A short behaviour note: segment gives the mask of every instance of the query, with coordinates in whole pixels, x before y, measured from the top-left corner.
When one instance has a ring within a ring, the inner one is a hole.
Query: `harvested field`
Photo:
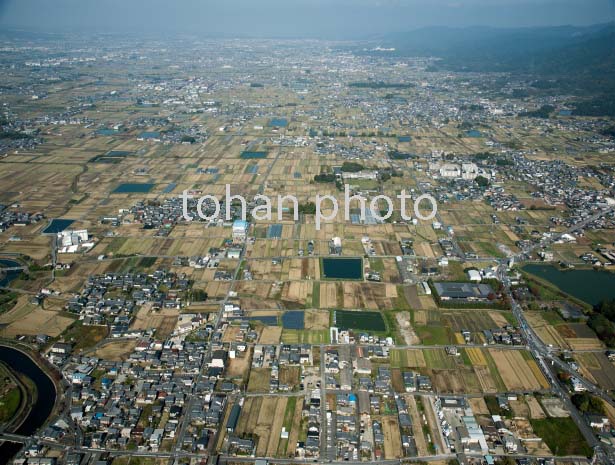
[[[52,337],[56,337],[63,333],[75,320],[71,317],[65,316],[60,312],[45,310],[37,306],[30,304],[28,296],[21,296],[17,301],[16,305],[9,311],[0,316],[0,336],[12,339],[18,335],[32,335],[45,334]]]
[[[247,389],[248,392],[269,392],[270,381],[271,377],[271,368],[254,368],[250,370],[249,382]]]
[[[292,344],[319,344],[328,343],[330,338],[328,330],[311,331],[305,330],[301,330],[283,329],[281,336],[281,340],[285,343]]]
[[[238,341],[238,337],[241,333],[240,328],[239,326],[228,325],[225,330],[222,338],[222,342],[226,342],[229,343]]]
[[[392,349],[390,353],[391,366],[401,368],[419,368],[426,367],[426,361],[422,350],[418,349]]]
[[[157,338],[163,339],[169,336],[173,331],[177,322],[179,314],[179,309],[163,309],[155,311],[151,309],[151,305],[147,304],[141,307],[136,314],[130,328],[141,330],[154,329],[156,330],[155,334]]]
[[[328,330],[329,326],[329,320],[330,314],[328,311],[310,310],[306,310],[304,320],[304,325],[306,330]]]
[[[285,302],[294,303],[304,305],[310,294],[311,296],[313,283],[310,281],[292,281],[284,283],[283,288],[282,286],[281,300]]]
[[[256,454],[259,456],[273,456],[277,455],[281,429],[283,425],[285,411],[287,402],[287,398],[283,397],[277,397],[265,396],[263,397],[251,397],[246,399],[238,422],[236,433],[241,435],[252,434],[256,435]]]
[[[282,327],[276,326],[265,326],[262,331],[259,340],[259,344],[279,344],[282,332]]]
[[[418,310],[414,312],[414,321],[415,325],[425,326],[428,322],[428,312],[424,310]]]
[[[540,404],[536,398],[532,396],[528,396],[526,399],[530,412],[530,419],[539,419],[546,418],[546,415]]]
[[[116,361],[125,361],[137,345],[137,340],[131,340],[129,341],[113,341],[105,344],[96,350],[94,354],[97,357],[105,360]]]
[[[509,403],[513,413],[515,417],[526,418],[526,419],[530,417],[530,410],[523,397],[519,396],[517,400],[510,400]]]
[[[226,373],[227,377],[232,378],[241,378],[242,384],[247,380],[250,367],[252,347],[248,347],[245,353],[241,354],[241,356],[237,356],[233,359],[229,359],[229,364]]]
[[[591,378],[593,378],[598,385],[604,389],[609,390],[615,389],[615,368],[604,353],[580,353],[575,354],[575,358],[579,363],[582,370],[588,372]]]
[[[414,396],[404,396],[407,402],[408,408],[408,413],[410,414],[412,421],[412,427],[413,433],[416,443],[418,454],[420,456],[425,456],[429,454],[426,439],[422,427],[422,419],[418,411],[415,398]]]
[[[480,397],[473,398],[468,398],[468,402],[474,414],[479,415],[490,415],[489,410],[485,402],[484,398]]]
[[[445,394],[473,394],[482,392],[481,384],[477,376],[473,370],[469,368],[461,366],[455,369],[425,369],[420,371],[430,376],[435,392]]]
[[[279,371],[279,380],[280,384],[284,384],[289,386],[291,390],[300,385],[301,367],[297,366],[282,366]]]
[[[489,349],[489,352],[493,358],[500,374],[508,390],[537,390],[548,387],[548,383],[538,368],[533,360],[525,360],[521,351],[515,350],[511,350]]]
[[[494,322],[498,327],[503,327],[507,325],[508,321],[502,312],[489,311],[488,314]]]
[[[401,439],[398,422],[396,417],[386,416],[382,418],[382,427],[384,438],[384,453],[385,459],[402,458]]]
[[[525,312],[525,317],[530,325],[545,344],[555,346],[553,347],[569,348],[567,341],[562,336],[552,325],[547,322],[539,312]]]
[[[473,369],[475,374],[479,381],[482,392],[487,393],[495,393],[499,391],[498,384],[492,375],[490,369],[486,366],[475,366]]]
[[[488,364],[483,350],[479,348],[467,348],[463,350],[465,350],[473,366],[474,365],[487,366]]]
[[[334,308],[338,306],[337,292],[339,283],[333,282],[320,282],[320,287],[319,285],[320,293],[319,300],[320,308],[326,309],[330,308]]]
[[[604,349],[604,344],[598,339],[594,337],[590,338],[567,338],[566,341],[572,350],[593,350]]]
[[[404,291],[406,299],[411,309],[419,310],[422,309],[421,302],[418,295],[417,285],[413,285],[404,287]]]

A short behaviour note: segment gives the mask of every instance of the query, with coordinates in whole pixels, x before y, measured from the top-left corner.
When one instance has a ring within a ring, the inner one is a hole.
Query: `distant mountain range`
[[[558,27],[500,29],[485,27],[459,28],[434,27],[421,29],[405,33],[390,34],[376,39],[381,50],[361,50],[356,53],[373,54],[386,54],[398,56],[434,56],[442,58],[433,69],[475,72],[508,72],[536,80],[536,89],[545,92],[552,91],[568,93],[589,98],[599,96],[608,109],[597,110],[598,114],[615,115],[615,22],[585,27],[562,26]]]

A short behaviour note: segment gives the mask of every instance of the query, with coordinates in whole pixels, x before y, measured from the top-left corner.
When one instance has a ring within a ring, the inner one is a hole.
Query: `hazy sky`
[[[584,25],[615,20],[615,0],[0,0],[0,28],[9,27],[45,31],[146,32],[180,32],[235,36],[240,35],[273,37],[280,36],[342,37],[367,35],[408,30],[424,26],[442,25],[451,26],[488,25],[501,27],[574,24]]]

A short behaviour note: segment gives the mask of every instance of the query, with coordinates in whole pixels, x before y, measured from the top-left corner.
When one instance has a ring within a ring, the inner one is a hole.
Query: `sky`
[[[449,26],[460,27],[480,25],[504,27],[559,25],[587,25],[615,20],[615,0],[0,0],[0,28],[22,29],[46,32],[146,33],[199,34],[210,36],[287,37],[339,38],[361,38],[392,32],[400,32],[427,26]]]

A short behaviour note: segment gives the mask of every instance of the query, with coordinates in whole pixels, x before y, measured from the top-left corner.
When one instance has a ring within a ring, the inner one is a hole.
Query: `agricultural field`
[[[615,366],[607,357],[603,352],[597,353],[582,353],[578,352],[573,356],[578,363],[582,374],[591,381],[607,391],[615,389]]]
[[[112,341],[104,344],[97,348],[93,355],[105,360],[116,361],[125,361],[137,345],[137,340],[132,340],[130,341]]]
[[[352,329],[356,331],[385,332],[386,328],[385,322],[382,315],[378,312],[354,311],[336,310],[333,313],[333,324],[342,330]]]
[[[56,337],[63,333],[75,320],[75,316],[59,311],[45,310],[38,306],[31,304],[27,296],[21,296],[14,307],[10,310],[0,315],[0,335],[9,338],[13,338],[18,335],[30,335],[35,336],[39,334],[48,334],[49,336]]]
[[[172,333],[176,325],[179,314],[179,309],[166,309],[154,310],[148,305],[144,305],[137,312],[131,326],[134,329],[144,330],[149,329],[156,329],[156,337],[161,338],[166,338]]]
[[[588,457],[592,455],[592,450],[586,442],[573,420],[569,418],[547,418],[538,420],[540,419],[531,420],[531,425],[536,435],[542,438],[553,454],[557,456],[575,455]]]
[[[509,350],[489,349],[489,353],[493,358],[504,383],[508,390],[539,390],[548,388],[549,384],[535,362],[527,352],[516,350]]]
[[[279,457],[293,456],[297,439],[301,433],[301,398],[291,397],[274,397],[265,396],[246,398],[238,422],[236,433],[240,435],[255,435],[256,448],[258,456]],[[289,440],[280,440],[282,428],[289,433]]]

